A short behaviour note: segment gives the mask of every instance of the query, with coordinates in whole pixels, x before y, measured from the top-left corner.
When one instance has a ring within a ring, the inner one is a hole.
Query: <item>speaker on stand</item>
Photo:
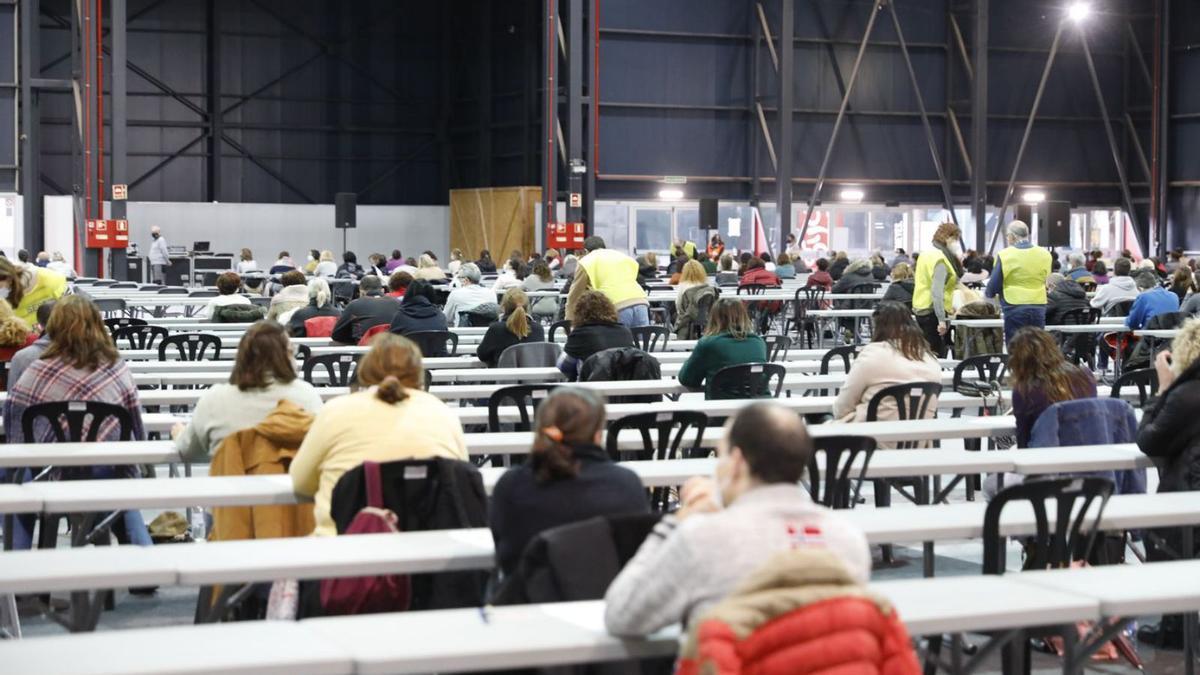
[[[718,230],[718,219],[719,203],[718,199],[712,198],[703,198],[699,200],[698,214],[699,226],[700,230]]]
[[[335,194],[335,229],[340,229],[343,234],[343,254],[347,249],[347,230],[356,227],[356,204],[357,194],[352,192],[340,192]]]
[[[1040,204],[1039,211],[1039,245],[1052,248],[1070,246],[1070,202],[1060,201],[1045,201]]]

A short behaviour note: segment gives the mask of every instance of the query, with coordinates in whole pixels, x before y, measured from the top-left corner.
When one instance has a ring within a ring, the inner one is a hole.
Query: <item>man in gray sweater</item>
[[[622,636],[647,635],[674,623],[687,622],[727,596],[738,584],[765,565],[775,552],[810,546],[826,548],[842,560],[851,576],[861,583],[868,583],[872,561],[864,534],[830,510],[813,503],[800,482],[814,448],[801,417],[776,403],[757,403],[743,408],[726,426],[724,438],[718,444],[718,462],[714,478],[692,478],[681,492],[682,509],[660,522],[607,590],[605,622],[610,633]]]

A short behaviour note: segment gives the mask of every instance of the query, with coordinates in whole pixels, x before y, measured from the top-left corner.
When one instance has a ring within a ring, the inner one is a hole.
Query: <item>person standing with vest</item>
[[[1028,224],[1015,219],[1008,226],[1006,232],[1007,247],[998,253],[993,271],[986,289],[986,297],[991,298],[999,296],[1004,320],[1004,336],[1006,346],[1021,328],[1028,326],[1044,328],[1047,302],[1046,280],[1051,273],[1052,261],[1051,255],[1046,249],[1032,245]]]
[[[637,282],[639,266],[636,260],[621,252],[607,249],[604,240],[597,236],[587,237],[584,243],[586,255],[580,259],[572,282],[567,301],[566,318],[572,320],[575,306],[581,296],[588,290],[599,290],[611,301],[618,311],[619,322],[629,328],[649,325],[649,304],[646,293]]]
[[[917,260],[912,305],[913,312],[932,351],[940,358],[946,356],[947,346],[944,338],[949,328],[949,319],[953,312],[953,292],[963,273],[960,257],[962,252],[959,242],[960,232],[958,227],[949,221],[941,224],[933,235],[932,248],[921,252]]]

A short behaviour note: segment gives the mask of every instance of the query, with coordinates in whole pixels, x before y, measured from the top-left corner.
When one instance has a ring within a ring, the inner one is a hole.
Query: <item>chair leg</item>
[[[936,635],[928,638],[924,671],[924,675],[937,675],[938,667],[943,639],[943,635]]]

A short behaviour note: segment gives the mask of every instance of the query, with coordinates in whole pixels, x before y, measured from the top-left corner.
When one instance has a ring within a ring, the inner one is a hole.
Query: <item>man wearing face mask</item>
[[[1004,335],[1006,345],[1020,329],[1027,326],[1033,326],[1041,328],[1045,326],[1047,299],[1046,280],[1051,273],[1052,261],[1051,254],[1045,249],[1031,244],[1029,226],[1020,220],[1013,220],[1006,229],[1007,247],[998,253],[993,271],[986,289],[986,296],[990,298],[999,296],[1004,320]]]
[[[948,331],[950,318],[953,313],[953,294],[959,278],[963,275],[959,229],[953,222],[943,222],[932,237],[932,248],[922,251],[917,260],[915,274],[912,307],[916,320],[934,353],[940,357],[945,357],[948,346],[945,337]]]
[[[868,583],[872,564],[867,541],[862,532],[828,509],[813,503],[800,482],[814,448],[800,417],[776,403],[763,402],[744,407],[726,426],[724,438],[718,443],[718,459],[714,478],[692,478],[681,491],[682,508],[660,522],[607,590],[605,622],[610,634],[638,637],[703,614],[705,610],[726,597],[745,579],[761,569],[774,553],[805,547],[820,547],[834,554],[858,583]]]
[[[151,268],[151,279],[152,283],[160,284],[164,283],[165,277],[165,269],[170,263],[168,252],[168,247],[165,239],[161,235],[160,228],[154,225],[151,229],[151,234],[153,242],[149,252],[149,260]]]

